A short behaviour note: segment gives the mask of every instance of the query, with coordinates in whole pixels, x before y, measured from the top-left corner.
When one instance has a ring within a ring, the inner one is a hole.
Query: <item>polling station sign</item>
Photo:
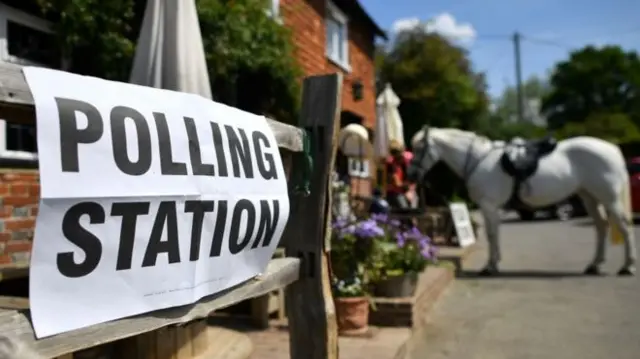
[[[154,310],[193,303],[202,297],[227,289],[261,273],[266,267],[280,239],[289,216],[289,203],[286,179],[276,140],[264,118],[194,95],[109,81],[41,68],[28,67],[24,72],[35,101],[41,184],[41,200],[36,225],[30,272],[30,303],[35,333],[40,338]]]

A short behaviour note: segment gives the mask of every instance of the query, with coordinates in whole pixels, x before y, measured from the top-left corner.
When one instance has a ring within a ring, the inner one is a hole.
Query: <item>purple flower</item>
[[[426,259],[430,259],[434,256],[431,255],[433,254],[430,248],[423,248],[420,253],[421,253],[422,257]]]
[[[384,236],[385,232],[378,224],[374,219],[371,219],[359,222],[355,226],[354,234],[359,238],[367,239]]]
[[[388,218],[387,214],[381,213],[379,214],[372,214],[371,217],[374,221],[382,223],[387,223],[388,219]]]
[[[398,232],[395,234],[395,238],[398,246],[400,247],[404,247],[406,243],[406,239],[404,234],[400,232]]]
[[[347,225],[347,221],[344,219],[338,219],[333,222],[332,227],[334,229],[340,229],[346,226]]]

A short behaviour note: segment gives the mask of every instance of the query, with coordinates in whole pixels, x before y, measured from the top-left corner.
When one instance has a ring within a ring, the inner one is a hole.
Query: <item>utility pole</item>
[[[517,116],[519,122],[522,122],[524,119],[524,101],[522,84],[521,63],[520,43],[521,37],[520,33],[515,32],[513,36],[514,49],[515,63],[516,87],[517,101]]]

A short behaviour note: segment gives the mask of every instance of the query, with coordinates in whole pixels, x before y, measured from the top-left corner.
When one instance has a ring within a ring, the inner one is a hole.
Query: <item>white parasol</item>
[[[377,99],[378,117],[376,123],[376,135],[374,147],[377,158],[386,158],[389,153],[389,145],[391,141],[398,141],[404,148],[406,147],[404,139],[403,126],[402,120],[399,113],[398,108],[400,104],[400,100],[391,87],[388,82],[384,89]]]
[[[147,4],[140,34],[137,45],[130,81],[135,84],[197,94],[210,99],[212,98],[210,85],[195,0],[147,0]]]

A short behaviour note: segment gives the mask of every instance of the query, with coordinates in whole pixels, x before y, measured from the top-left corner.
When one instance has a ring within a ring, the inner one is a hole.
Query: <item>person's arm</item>
[[[402,187],[403,185],[403,183],[399,175],[394,171],[392,178],[394,185],[398,187]]]

